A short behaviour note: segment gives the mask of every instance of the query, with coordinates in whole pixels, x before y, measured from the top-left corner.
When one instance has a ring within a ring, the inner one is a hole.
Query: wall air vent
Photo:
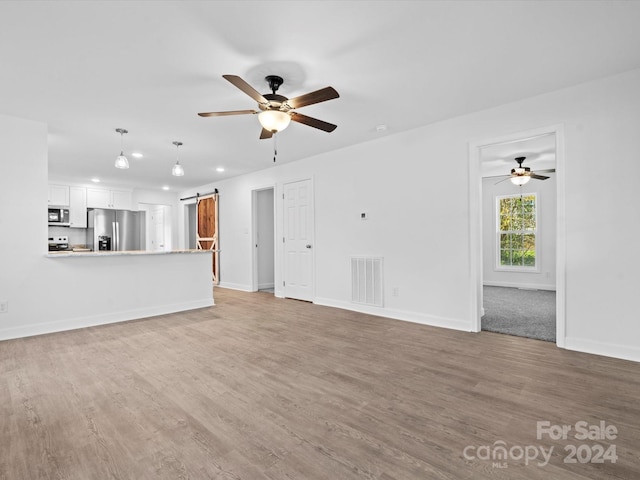
[[[351,260],[352,294],[352,302],[362,304],[381,307],[383,306],[383,257],[375,257],[353,256]]]

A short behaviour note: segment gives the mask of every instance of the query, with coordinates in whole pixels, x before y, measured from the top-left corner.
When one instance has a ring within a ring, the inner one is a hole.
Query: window
[[[496,268],[505,269],[536,270],[538,265],[536,256],[537,214],[537,198],[535,193],[524,195],[497,196],[497,263]]]

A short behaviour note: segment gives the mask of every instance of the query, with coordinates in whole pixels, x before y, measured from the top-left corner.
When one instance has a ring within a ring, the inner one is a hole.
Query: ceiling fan
[[[276,93],[279,88],[284,82],[282,77],[275,75],[269,75],[264,78],[268,83],[272,93],[261,94],[239,76],[231,75],[223,75],[224,78],[257,102],[259,110],[244,110],[198,113],[200,117],[207,117],[252,114],[257,114],[262,128],[260,139],[271,138],[274,134],[283,130],[288,126],[291,120],[306,125],[328,132],[335,130],[338,126],[333,124],[295,112],[295,109],[340,97],[338,93],[333,87],[328,87],[290,99]]]
[[[522,164],[527,157],[521,156],[523,157],[516,157],[515,160],[518,164],[518,167],[512,168],[509,176],[497,183],[510,179],[513,184],[521,186],[527,183],[532,179],[543,180],[550,178],[549,176],[540,175],[531,171],[530,167],[524,167]],[[555,169],[548,169],[544,170],[540,170],[541,173],[548,173],[555,172]]]

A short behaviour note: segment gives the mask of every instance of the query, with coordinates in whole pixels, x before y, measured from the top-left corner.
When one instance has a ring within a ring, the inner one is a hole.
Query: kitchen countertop
[[[55,251],[47,252],[46,257],[51,258],[82,257],[104,257],[130,255],[154,255],[177,254],[206,253],[214,252],[213,250],[191,249],[184,250],[158,251],[91,251]]]

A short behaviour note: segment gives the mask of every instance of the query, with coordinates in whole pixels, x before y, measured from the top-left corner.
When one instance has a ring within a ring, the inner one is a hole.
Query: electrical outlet
[[[397,297],[399,296],[399,287],[395,286],[396,287],[392,287],[392,296]]]
[[[0,301],[0,313],[7,313],[8,311],[8,301]]]

